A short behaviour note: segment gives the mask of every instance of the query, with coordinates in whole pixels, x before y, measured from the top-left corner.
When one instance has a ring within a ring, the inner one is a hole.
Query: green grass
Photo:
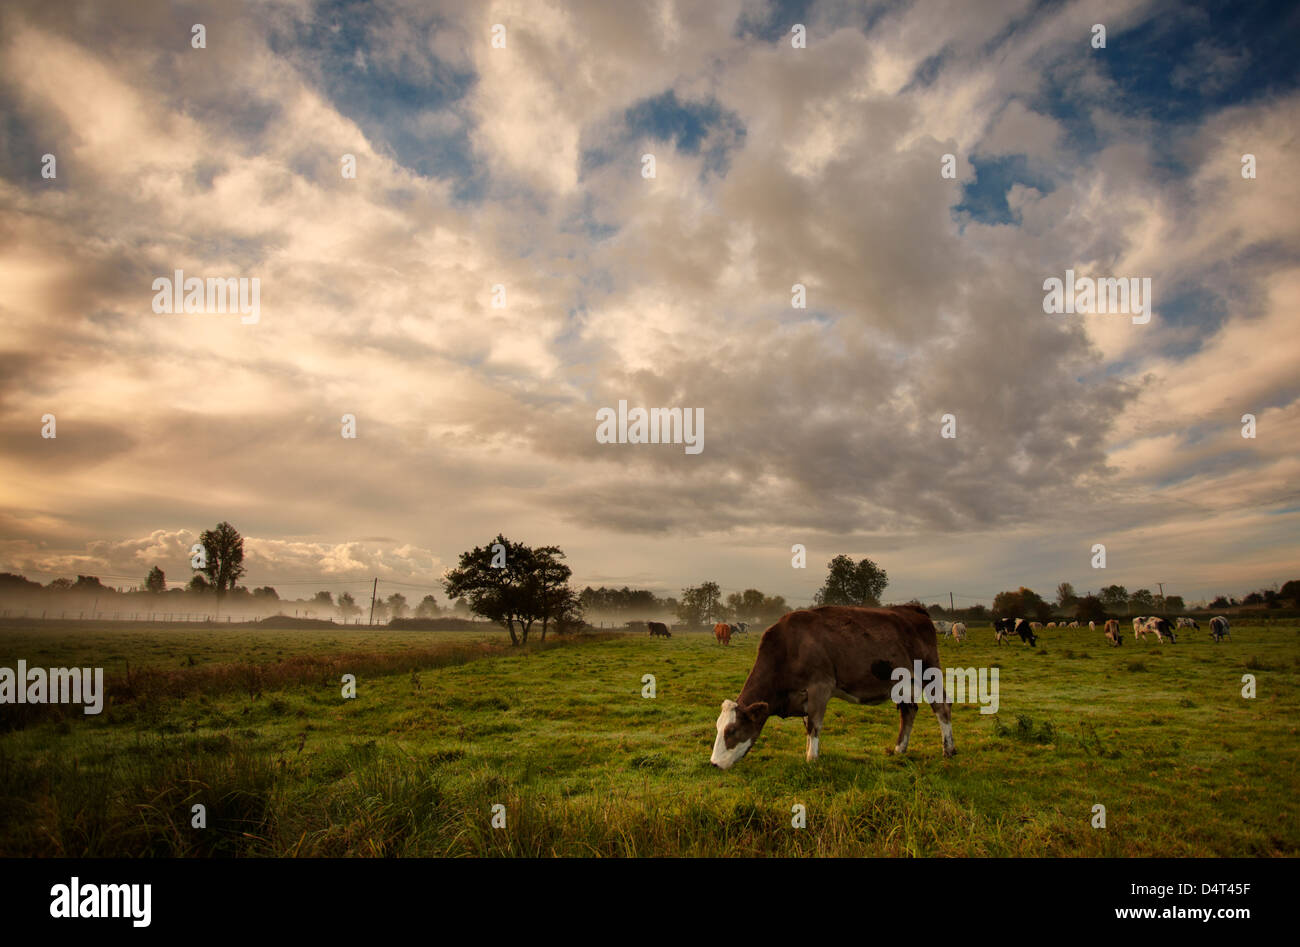
[[[1117,650],[1088,630],[1045,631],[1036,650],[1017,643],[995,648],[988,629],[974,629],[967,644],[942,644],[944,665],[1000,667],[1001,707],[996,717],[954,706],[957,758],[943,760],[934,714],[922,707],[907,757],[887,756],[899,726],[894,707],[830,703],[817,762],[805,763],[803,721],[772,719],[749,756],[725,773],[707,763],[720,702],[735,697],[753,661],[759,635],[739,636],[725,649],[704,635],[608,636],[513,652],[499,636],[437,632],[104,629],[82,634],[23,628],[0,631],[0,666],[98,664],[113,678],[110,703],[98,718],[60,708],[25,717],[0,707],[0,855],[403,855],[791,855],[908,855],[1263,856],[1299,853],[1296,711],[1300,702],[1300,629],[1242,626],[1218,646],[1202,630],[1171,645],[1127,641]],[[357,699],[341,699],[341,673],[357,674]],[[207,829],[189,827],[194,803],[208,807]],[[1239,696],[1246,672],[1258,678],[1257,699]],[[642,674],[657,677],[657,698],[641,698]],[[807,829],[791,828],[791,806],[807,808]],[[1093,805],[1106,805],[1107,829],[1091,828]],[[504,831],[489,825],[495,803],[507,807]]]

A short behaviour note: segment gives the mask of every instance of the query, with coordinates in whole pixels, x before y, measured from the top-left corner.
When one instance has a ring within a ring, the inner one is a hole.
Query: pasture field
[[[672,640],[609,633],[523,649],[506,648],[504,633],[113,628],[52,632],[30,626],[0,629],[0,667],[102,665],[112,680],[109,701],[99,717],[74,708],[0,708],[0,856],[1294,856],[1300,852],[1300,717],[1300,627],[1234,626],[1231,640],[1215,646],[1205,630],[1181,635],[1176,646],[1126,640],[1117,650],[1089,630],[1044,630],[1036,650],[1019,642],[995,647],[989,627],[973,627],[965,644],[940,639],[944,666],[1000,668],[1000,713],[982,716],[974,704],[953,706],[957,757],[944,761],[934,713],[922,706],[906,757],[887,755],[899,727],[894,705],[829,704],[817,762],[805,763],[803,721],[771,719],[751,754],[726,773],[708,763],[720,702],[736,696],[755,657],[758,632],[719,647],[709,635],[675,632]],[[341,673],[357,674],[357,697],[341,698]],[[191,829],[191,805],[207,806],[207,828]],[[1256,676],[1258,697],[1242,698],[1242,674]],[[806,806],[807,828],[791,827],[793,805]],[[645,674],[656,676],[657,697],[641,697]],[[496,804],[505,806],[506,828],[489,825]],[[1090,825],[1096,804],[1106,806],[1106,828]]]

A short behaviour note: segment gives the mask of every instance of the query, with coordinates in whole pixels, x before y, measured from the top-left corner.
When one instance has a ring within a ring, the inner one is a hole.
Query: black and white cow
[[[1176,628],[1189,628],[1199,630],[1199,626],[1194,618],[1186,617],[1179,617],[1176,622]]]
[[[1212,638],[1216,643],[1221,641],[1223,638],[1230,637],[1228,619],[1222,616],[1218,616],[1211,619],[1210,626],[1210,633]]]
[[[1151,616],[1146,619],[1145,631],[1149,634],[1153,633],[1156,635],[1158,642],[1163,644],[1167,638],[1170,643],[1176,643],[1173,627],[1166,619],[1156,616]]]
[[[1035,647],[1037,638],[1031,623],[1022,618],[1003,618],[995,621],[994,625],[995,635],[995,642],[999,644],[1012,634],[1016,634],[1024,641]]]

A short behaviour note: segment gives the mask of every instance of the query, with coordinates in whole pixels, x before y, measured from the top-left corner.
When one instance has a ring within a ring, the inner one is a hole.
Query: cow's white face
[[[748,716],[738,712],[739,708],[735,701],[727,700],[721,704],[721,712],[716,725],[717,735],[711,757],[711,763],[721,769],[725,770],[730,768],[750,750],[757,735],[757,731]]]

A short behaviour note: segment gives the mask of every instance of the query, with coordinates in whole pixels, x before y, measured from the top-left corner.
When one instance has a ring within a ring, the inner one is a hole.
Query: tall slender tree
[[[206,561],[204,566],[197,571],[206,576],[207,584],[215,591],[217,599],[217,614],[219,615],[221,601],[225,594],[233,588],[246,571],[243,565],[244,545],[242,536],[229,522],[223,521],[214,529],[204,531],[199,538],[204,549]]]

